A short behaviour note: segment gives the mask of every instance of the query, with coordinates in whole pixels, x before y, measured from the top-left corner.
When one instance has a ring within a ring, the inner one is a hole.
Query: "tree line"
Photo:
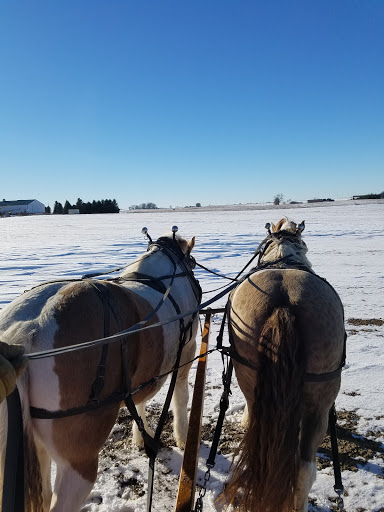
[[[83,202],[81,198],[78,198],[77,202],[73,206],[67,199],[63,206],[61,202],[55,201],[53,210],[53,214],[68,214],[68,210],[73,209],[78,209],[80,214],[107,213],[119,213],[120,209],[116,200],[114,199],[110,199],[94,200],[91,202]]]
[[[364,195],[357,195],[353,196],[353,199],[380,199],[384,198],[384,191],[378,194],[372,193]]]
[[[157,205],[155,203],[149,202],[147,203],[142,203],[138,205],[132,205],[128,208],[131,210],[144,209],[157,209]]]

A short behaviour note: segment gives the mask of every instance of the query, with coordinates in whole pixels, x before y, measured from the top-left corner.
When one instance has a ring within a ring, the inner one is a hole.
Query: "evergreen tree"
[[[68,209],[72,209],[74,207],[68,202],[70,201],[66,200],[64,206],[64,212],[62,213],[67,214],[68,214]]]
[[[91,214],[92,212],[92,204],[89,202],[83,204],[83,213],[87,214]]]
[[[80,213],[84,213],[84,204],[81,198],[78,198],[77,202],[76,203],[76,208],[80,210],[79,211]]]
[[[68,209],[78,209],[81,214],[102,213],[119,213],[120,210],[117,201],[114,199],[105,199],[84,203],[82,199],[78,198],[75,205],[71,205],[68,200],[65,201],[64,208],[60,202],[55,201],[53,213],[56,214],[68,214]],[[150,207],[157,207],[154,205]]]
[[[54,207],[53,214],[63,214],[64,212],[62,204],[59,202],[55,201]]]

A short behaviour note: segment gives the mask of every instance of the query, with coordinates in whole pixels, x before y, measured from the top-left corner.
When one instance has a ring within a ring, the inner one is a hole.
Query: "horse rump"
[[[228,503],[237,502],[237,509],[241,512],[289,512],[293,509],[294,491],[298,471],[299,455],[298,451],[301,411],[302,382],[304,370],[304,355],[299,343],[294,316],[288,307],[276,307],[266,321],[257,344],[255,382],[252,410],[249,413],[249,427],[235,454],[234,458],[238,457],[231,479],[224,493],[223,499]],[[242,365],[237,365],[236,370],[237,378],[241,382]]]

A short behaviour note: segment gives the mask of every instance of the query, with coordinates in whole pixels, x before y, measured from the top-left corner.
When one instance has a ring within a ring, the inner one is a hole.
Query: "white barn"
[[[6,201],[4,198],[3,201],[0,201],[0,215],[4,215],[6,216],[10,215],[25,214],[40,214],[45,213],[45,205],[42,203],[34,199],[30,200],[24,200]]]

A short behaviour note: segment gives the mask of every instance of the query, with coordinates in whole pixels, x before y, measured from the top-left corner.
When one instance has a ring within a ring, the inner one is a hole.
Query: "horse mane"
[[[279,221],[275,226],[272,222],[272,233],[276,234],[280,232],[285,232],[289,236],[275,237],[268,245],[261,259],[261,263],[273,262],[282,258],[289,258],[294,261],[307,267],[311,268],[312,265],[306,256],[308,249],[301,237],[301,233],[298,231],[296,223],[285,218]],[[288,234],[292,232],[292,237]]]

